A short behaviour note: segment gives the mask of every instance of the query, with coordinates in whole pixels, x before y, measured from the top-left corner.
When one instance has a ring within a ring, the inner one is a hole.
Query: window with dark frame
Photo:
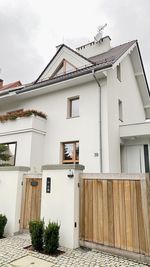
[[[145,168],[145,172],[148,173],[150,172],[149,159],[149,153],[148,146],[146,143],[144,146],[144,154]]]
[[[65,164],[78,164],[79,162],[79,141],[76,141],[72,142],[68,142],[62,143],[62,163]]]
[[[74,118],[79,116],[79,96],[75,96],[77,97],[69,98],[68,101],[68,117],[70,118]]]
[[[17,144],[16,142],[12,142],[10,143],[1,143],[0,146],[0,166],[15,166],[16,156],[16,152]]]

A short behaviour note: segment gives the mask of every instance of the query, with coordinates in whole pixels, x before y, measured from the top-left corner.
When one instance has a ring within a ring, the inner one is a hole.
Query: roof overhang
[[[136,137],[144,137],[149,136],[150,138],[150,121],[142,123],[129,124],[125,125],[120,125],[120,138],[124,139],[128,139],[131,138],[129,139]]]
[[[32,97],[39,96],[45,94],[51,93],[75,86],[81,85],[86,83],[91,82],[94,80],[93,74],[93,70],[92,69],[87,73],[82,73],[82,75],[74,77],[74,78],[63,80],[59,82],[55,82],[51,80],[50,80],[43,82],[24,87],[19,90],[7,90],[7,92],[3,92],[3,94],[0,94],[0,107],[4,108],[3,107],[6,103],[10,103],[15,102],[22,99],[27,99]],[[97,78],[101,80],[106,78],[105,71],[99,70],[96,71],[97,75]]]

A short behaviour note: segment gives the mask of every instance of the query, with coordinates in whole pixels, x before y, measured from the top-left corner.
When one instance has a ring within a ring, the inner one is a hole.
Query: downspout
[[[95,74],[95,72],[96,71],[92,70],[92,73],[95,80],[99,88],[99,152],[100,156],[99,154],[100,158],[100,173],[104,172],[103,171],[103,167],[102,163],[103,165],[102,152],[102,129],[101,124],[102,120],[101,111],[101,85]]]

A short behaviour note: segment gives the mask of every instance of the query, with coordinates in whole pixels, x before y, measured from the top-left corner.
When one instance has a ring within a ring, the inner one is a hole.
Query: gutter
[[[68,74],[53,78],[54,79],[51,79],[39,82],[35,84],[27,85],[23,86],[20,88],[14,89],[16,88],[9,89],[3,92],[0,92],[0,98],[3,96],[11,96],[11,92],[12,92],[17,95],[21,94],[22,93],[33,91],[40,88],[51,85],[65,81],[70,80],[74,78],[80,77],[87,74],[93,73],[93,71],[96,71],[108,69],[112,67],[112,64],[105,66],[102,67],[97,65],[98,66],[89,66],[83,69],[82,69],[69,73]]]
[[[16,94],[20,94],[26,92],[27,92],[41,88],[46,86],[51,85],[64,81],[70,80],[74,78],[80,77],[87,74],[93,73],[93,71],[95,71],[107,69],[112,67],[112,64],[108,65],[103,67],[103,68],[99,66],[93,66],[87,67],[83,69],[78,70],[74,72],[68,73],[67,75],[63,75],[58,77],[52,78],[54,79],[39,82],[30,86],[24,87],[24,89],[16,91]]]
[[[102,126],[101,128],[102,124],[102,122],[101,109],[102,111],[101,106],[101,101],[102,103],[101,98],[101,85],[95,74],[95,70],[93,70],[92,73],[95,80],[99,88],[99,152],[100,156],[99,154],[100,158],[100,173],[104,172],[103,171],[103,167],[102,152]]]

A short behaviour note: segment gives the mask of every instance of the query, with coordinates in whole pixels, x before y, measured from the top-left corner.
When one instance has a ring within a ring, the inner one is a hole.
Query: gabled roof
[[[59,53],[62,48],[65,47],[91,64],[82,68],[80,68],[75,71],[73,71],[64,75],[60,75],[58,81],[62,79],[61,78],[65,80],[68,76],[73,78],[73,77],[78,75],[82,75],[83,71],[84,70],[89,69],[94,67],[99,70],[113,66],[122,55],[130,49],[133,45],[137,43],[136,39],[132,41],[128,42],[110,49],[110,50],[106,52],[93,57],[87,58],[83,56],[77,52],[65,45],[64,44],[60,46],[60,47],[54,56],[43,71],[34,83],[35,84],[43,81],[40,81],[41,76],[42,76]],[[53,80],[53,78],[55,83],[56,81],[57,80],[53,77],[52,77],[47,80]]]
[[[94,63],[97,64],[101,65],[103,67],[108,65],[112,65],[127,51],[132,45],[136,43],[136,40],[134,40],[129,42],[128,42],[118,46],[112,48],[108,51],[106,52],[93,57],[90,57],[89,60]]]
[[[34,83],[36,84],[40,79],[42,76],[46,71],[57,56],[64,47],[66,48],[77,55],[78,56],[86,61],[87,61],[87,63],[93,64],[93,62],[89,61],[91,60],[83,56],[71,48],[64,44],[62,44],[57,51],[53,57],[42,72],[39,76]]]
[[[36,91],[37,88],[39,91],[45,87],[45,90],[48,90],[48,86],[57,84],[60,89],[61,83],[69,81],[74,83],[76,78],[85,77],[86,80],[86,75],[91,74],[94,72],[99,72],[99,70],[104,77],[105,73],[102,72],[111,68],[115,68],[129,53],[133,67],[135,77],[137,81],[143,102],[147,114],[149,111],[149,115],[146,117],[150,117],[150,105],[149,89],[141,56],[139,47],[137,42],[135,40],[112,48],[106,52],[93,57],[87,58],[81,55],[75,51],[65,45],[61,45],[57,52],[41,74],[35,82],[25,85],[19,88],[9,89],[4,91],[0,91],[0,97],[6,95],[11,95],[12,92],[17,94],[17,95],[33,91]],[[49,70],[57,65],[59,59],[63,57],[65,53],[69,53],[73,58],[77,58],[79,63],[85,63],[85,65],[78,64],[81,66],[74,70],[58,76],[50,76],[48,74],[46,79],[43,79],[43,73],[49,68],[47,73],[49,74]],[[50,66],[51,62],[53,64]],[[42,75],[42,79],[40,78]]]
[[[7,84],[1,87],[0,90],[1,91],[8,89],[14,88],[18,87],[22,85],[22,84],[18,79],[18,81]]]

